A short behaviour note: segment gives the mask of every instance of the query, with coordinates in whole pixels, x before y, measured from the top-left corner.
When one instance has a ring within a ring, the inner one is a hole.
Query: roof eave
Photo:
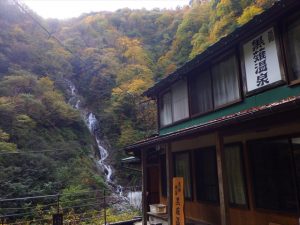
[[[255,119],[260,117],[267,116],[272,114],[294,109],[296,108],[300,108],[300,96],[294,96],[287,99],[283,99],[282,101],[263,106],[249,110],[247,110],[230,115],[202,124],[184,129],[171,133],[165,135],[147,139],[138,142],[128,146],[124,150],[128,152],[139,151],[141,148],[149,146],[166,142],[180,137],[184,137],[198,132],[211,131],[215,129],[219,128],[223,126],[231,125],[252,119]]]

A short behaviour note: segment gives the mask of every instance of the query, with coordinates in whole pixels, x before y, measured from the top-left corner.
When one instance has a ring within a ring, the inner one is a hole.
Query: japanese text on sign
[[[184,181],[182,177],[174,177],[173,180],[173,202],[172,217],[173,225],[183,225],[185,224],[184,217]]]
[[[281,76],[278,57],[276,44],[274,32],[273,28],[271,28],[256,37],[248,42],[243,46],[244,53],[245,67],[247,86],[247,91],[251,91],[265,86],[280,80],[282,79]]]

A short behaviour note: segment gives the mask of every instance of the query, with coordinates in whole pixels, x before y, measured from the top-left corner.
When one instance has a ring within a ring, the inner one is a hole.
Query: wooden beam
[[[217,167],[218,175],[219,187],[220,207],[220,211],[221,225],[230,225],[229,203],[227,180],[225,168],[225,167],[224,144],[222,135],[218,132],[217,134],[216,132],[216,147]]]
[[[167,180],[167,196],[168,220],[168,224],[171,225],[172,225],[172,191],[173,187],[172,183],[173,175],[173,159],[171,145],[172,144],[168,143],[166,151],[166,170]]]
[[[147,225],[147,213],[148,209],[147,194],[147,149],[143,149],[142,151],[141,149],[141,153],[142,169],[142,219],[143,225]]]

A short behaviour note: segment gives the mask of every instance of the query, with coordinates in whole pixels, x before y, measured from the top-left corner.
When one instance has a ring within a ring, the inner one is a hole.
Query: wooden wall
[[[280,126],[264,127],[260,129],[253,130],[246,130],[243,132],[224,134],[224,144],[239,142],[242,143],[245,157],[245,174],[247,181],[247,193],[249,201],[249,208],[245,209],[230,207],[230,225],[295,225],[299,224],[298,220],[299,216],[293,214],[278,213],[270,211],[256,209],[254,204],[252,186],[251,180],[249,179],[250,175],[247,155],[246,142],[250,140],[262,138],[289,135],[298,133],[300,137],[300,121],[288,124],[281,124]],[[220,225],[220,208],[218,204],[204,203],[197,202],[196,197],[196,192],[193,190],[193,200],[186,200],[185,208],[186,218],[201,221],[205,221],[211,224]],[[214,134],[206,134],[208,135],[189,138],[180,141],[172,142],[170,146],[173,152],[188,150],[192,151],[197,148],[213,146],[215,145],[215,138]],[[160,190],[160,202],[166,204],[167,202],[167,198],[162,195]],[[195,175],[194,162],[192,162],[192,175],[195,180]],[[194,181],[193,184],[193,188],[195,191],[196,186]],[[160,179],[158,176],[159,182],[160,184]]]

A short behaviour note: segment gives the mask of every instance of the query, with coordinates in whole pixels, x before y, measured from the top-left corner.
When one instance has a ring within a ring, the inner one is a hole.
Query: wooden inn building
[[[299,225],[300,209],[300,0],[282,0],[277,2],[270,8],[216,43],[164,79],[157,83],[143,94],[156,100],[158,109],[159,135],[145,139],[126,147],[125,151],[142,158],[143,188],[143,222],[145,225],[148,217],[149,204],[162,203],[167,205],[167,214],[152,215],[164,224],[172,224],[172,177],[184,177],[185,211],[186,223],[220,225]]]

